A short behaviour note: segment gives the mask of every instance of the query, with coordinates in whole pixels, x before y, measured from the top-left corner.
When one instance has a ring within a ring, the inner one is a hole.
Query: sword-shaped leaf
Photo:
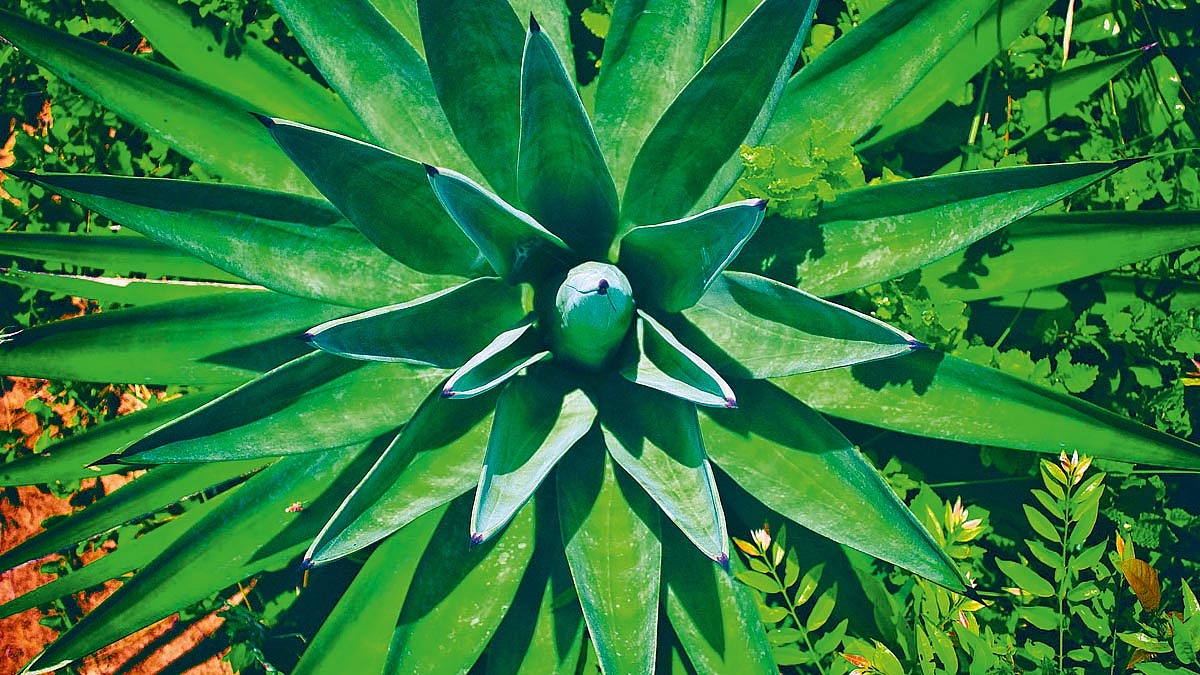
[[[461,230],[433,197],[424,165],[375,145],[323,130],[277,118],[259,117],[276,141],[321,192],[371,243],[396,260],[419,272],[467,276],[480,265],[479,255]]]
[[[661,224],[636,227],[625,234],[620,241],[619,264],[636,288],[639,305],[659,308],[668,312],[679,312],[696,304],[720,273],[734,260],[762,222],[766,206],[766,200],[753,199],[719,206],[694,216]]]
[[[165,179],[67,174],[20,174],[29,179],[169,246],[174,246],[229,272],[283,293],[354,307],[365,307],[410,299],[453,285],[458,278],[422,274],[393,260],[350,227],[338,226],[345,221],[334,208],[323,200],[245,187]]]
[[[109,4],[122,14],[151,43],[156,54],[164,56],[182,71],[218,89],[222,89],[255,105],[253,109],[360,136],[366,133],[353,114],[337,96],[280,54],[256,39],[238,41],[236,57],[230,59],[227,49],[233,45],[220,43],[208,30],[197,30],[192,18],[174,0],[110,0]]]
[[[695,407],[692,403],[655,391],[614,380],[606,390],[600,419],[606,447],[613,459],[642,486],[663,511],[703,553],[723,566],[728,565],[728,538],[724,516],[712,471],[705,452]]]
[[[743,167],[737,150],[743,145],[756,145],[772,116],[785,83],[799,55],[816,3],[790,0],[765,0],[680,92],[650,132],[632,164],[622,200],[621,225],[626,226],[659,223],[713,207],[729,191]]]
[[[269,457],[344,447],[382,434],[402,424],[425,396],[445,377],[445,371],[431,368],[412,368],[402,364],[364,363],[314,351],[273,370],[158,429],[131,445],[117,459],[125,463],[177,463],[222,461],[252,457]]]
[[[554,271],[564,268],[576,257],[562,240],[539,224],[533,217],[513,207],[465,176],[453,171],[427,166],[428,179],[441,204],[501,277],[510,282],[537,281]]]
[[[313,187],[270,139],[269,135],[248,115],[255,107],[242,99],[212,87],[171,68],[83,39],[46,28],[9,12],[0,12],[0,35],[22,52],[122,117],[153,134],[226,179],[286,191],[315,195]]]
[[[922,267],[922,283],[941,296],[966,301],[991,298],[1058,284],[1096,274],[1165,253],[1200,245],[1200,211],[1124,211],[1106,212],[1089,211],[1055,214],[1036,214],[1011,224],[1004,233],[1005,249],[1002,254],[986,257],[969,249]],[[1055,260],[1053,265],[1043,264],[1047,260]],[[1062,255],[1065,251],[1079,255]]]
[[[483,545],[473,546],[464,529],[471,502],[466,497],[451,505],[433,537],[434,545],[427,547],[422,555],[393,634],[385,672],[404,673],[454,674],[468,671],[482,652],[511,605],[534,550],[534,510],[531,504],[521,510],[501,535]]]
[[[455,371],[445,385],[442,393],[443,397],[467,398],[484,393],[502,384],[525,368],[552,356],[544,347],[543,341],[534,324],[528,323],[499,334],[490,344]]]
[[[906,334],[876,319],[821,299],[789,286],[751,274],[726,271],[712,286],[698,304],[682,313],[687,321],[671,321],[673,331],[683,342],[698,350],[709,363],[728,376],[758,379],[831,368],[901,355],[921,346]]]
[[[1141,160],[1120,160],[1116,162],[1086,162],[1005,168],[929,177],[863,188],[842,194],[824,205],[816,218],[804,222],[769,216],[744,251],[743,259],[757,263],[771,256],[784,281],[797,284],[813,294],[827,297],[890,279],[946,256],[1004,226]]]
[[[297,338],[305,328],[343,313],[346,309],[299,298],[282,296],[264,291],[231,293],[180,300],[101,313],[41,325],[22,331],[0,345],[0,371],[13,375],[99,382],[222,384],[238,384],[311,350]],[[121,334],[121,340],[113,341],[113,334]]]
[[[764,381],[738,382],[743,406],[736,411],[707,411],[700,419],[711,457],[720,468],[768,508],[828,538],[897,565],[952,589],[963,588],[957,568],[855,446],[819,414],[775,385]]]
[[[523,206],[530,214],[584,258],[599,260],[606,256],[616,230],[618,206],[616,189],[588,117],[571,78],[550,41],[532,16],[521,68],[520,113],[521,130],[517,169],[517,186]]]
[[[446,506],[432,510],[389,537],[375,549],[303,653],[292,675],[335,675],[339,673],[381,673],[387,660],[388,647],[395,624],[412,583],[420,557],[413,552],[426,550],[430,546],[436,527],[446,513]]]
[[[704,556],[675,532],[664,532],[665,539],[663,573],[665,611],[675,634],[684,648],[693,667],[700,673],[726,673],[776,675],[779,671],[773,660],[765,631],[750,629],[762,622],[750,589]]]
[[[30,673],[46,673],[78,659],[241,580],[267,570],[278,570],[299,553],[338,501],[361,474],[362,456],[370,459],[361,446],[347,450],[285,457],[250,479],[231,496],[188,529],[188,533],[62,635],[28,666]],[[298,501],[306,506],[301,511],[287,508]]]
[[[267,289],[256,285],[201,281],[182,281],[52,274],[0,268],[0,280],[27,288],[75,297],[86,298],[106,303],[117,303],[133,305],[142,305],[194,297],[242,291],[259,292]]]
[[[643,490],[618,468],[606,451],[600,433],[594,433],[582,439],[568,458],[570,469],[556,471],[559,521],[566,555],[588,629],[604,673],[653,673],[657,649],[662,549],[659,537],[659,512]]]
[[[168,276],[222,282],[243,282],[242,278],[228,273],[195,257],[130,230],[123,229],[120,234],[99,233],[95,234],[61,234],[10,232],[0,234],[0,254],[45,262],[49,271],[53,265],[62,265],[64,271],[77,271],[81,268],[99,269],[110,275],[128,276],[134,274],[142,274],[151,279]]]
[[[273,5],[325,78],[382,146],[404,156],[470,171],[470,162],[457,144],[445,115],[438,102],[427,64],[415,49],[368,0],[344,0],[334,3],[318,0],[276,0]]]
[[[701,405],[732,408],[738,406],[733,390],[715,370],[673,336],[668,330],[639,308],[636,329],[636,343],[630,343],[630,347],[637,347],[630,363],[621,369],[621,375],[633,383],[652,388]]]
[[[712,24],[715,0],[638,0],[615,4],[601,59],[603,65],[597,77],[595,112],[595,127],[618,190],[623,189],[636,153],[657,121],[677,94],[701,67]]]
[[[408,302],[379,308],[324,323],[309,330],[304,338],[321,349],[345,357],[377,361],[398,362],[444,368],[457,368],[488,345],[497,334],[511,328],[525,316],[519,288],[490,277],[467,282],[459,286]]]
[[[562,456],[591,429],[596,413],[594,405],[581,390],[568,390],[552,372],[541,372],[516,378],[502,391],[496,408],[495,419],[489,438],[471,520],[471,538],[475,542],[485,541],[506,524],[529,499]]]
[[[320,565],[355,552],[390,535],[431,510],[449,502],[476,485],[497,398],[491,394],[462,401],[446,401],[436,392],[429,396],[361,481],[348,495],[311,544],[303,559],[306,566]]]
[[[1071,396],[1049,390],[997,370],[926,350],[892,361],[802,375],[779,381],[778,385],[826,413],[893,430],[962,442],[1052,453],[1077,450],[1098,457],[1134,463],[1193,469],[1200,468],[1200,446],[1161,432]]]
[[[270,461],[242,461],[236,462],[206,464],[201,466],[175,466],[154,468],[80,512],[66,518],[57,520],[45,530],[0,555],[0,570],[7,570],[120,526],[133,519],[163,508],[181,499],[259,468]]]
[[[439,101],[458,140],[497,194],[508,201],[515,201],[517,193],[517,153],[520,128],[520,79],[524,34],[521,21],[506,0],[422,0],[416,2],[429,68]]]

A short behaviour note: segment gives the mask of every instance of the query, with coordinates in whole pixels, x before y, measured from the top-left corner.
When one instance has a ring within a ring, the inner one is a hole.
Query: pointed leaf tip
[[[731,569],[730,560],[728,554],[724,553],[720,553],[714,560],[726,573],[731,573]]]
[[[724,407],[728,409],[735,409],[739,406],[734,396],[730,396],[725,398]]]
[[[312,569],[316,566],[315,560],[310,556],[309,556],[302,559],[300,563],[299,568],[301,572],[306,572]]]
[[[451,398],[455,396],[458,392],[454,391],[451,387],[448,386],[443,388],[441,395],[444,398]]]
[[[277,124],[277,120],[270,116],[250,111],[249,114],[261,123],[265,127],[269,129],[275,127]]]
[[[530,33],[537,33],[541,32],[541,28],[539,23],[536,20],[533,14],[534,13],[530,13],[529,20],[529,29]]]
[[[428,164],[423,164],[427,174],[430,177],[434,177],[440,175],[440,171],[435,166]]]
[[[918,350],[929,349],[930,345],[915,339],[911,339],[907,341],[909,345],[912,350]]]
[[[473,549],[477,546],[483,542],[484,538],[482,534],[478,533],[471,533],[469,543],[469,548]]]

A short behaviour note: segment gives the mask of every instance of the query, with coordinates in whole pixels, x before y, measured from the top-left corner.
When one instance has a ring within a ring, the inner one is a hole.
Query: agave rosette
[[[198,392],[62,444],[49,463],[33,457],[5,469],[7,484],[69,478],[128,465],[157,466],[116,495],[0,558],[6,569],[225,480],[245,482],[188,512],[185,523],[157,529],[25,603],[137,568],[137,575],[36,659],[34,670],[68,663],[251,574],[295,565],[318,566],[359,552],[370,555],[297,667],[297,672],[464,672],[478,662],[490,672],[574,672],[588,634],[605,673],[650,672],[667,648],[702,672],[775,672],[751,597],[729,575],[728,537],[717,477],[723,473],[762,505],[825,536],[964,591],[957,569],[849,440],[800,399],[842,416],[936,437],[1055,451],[1066,442],[1102,456],[1195,466],[1194,447],[1065,396],[929,351],[892,326],[753,272],[761,258],[738,259],[747,241],[787,259],[798,227],[821,227],[828,254],[799,257],[803,277],[829,296],[925,265],[1126,165],[1119,163],[1031,167],[918,180],[843,194],[811,224],[764,218],[766,203],[730,196],[741,167],[738,149],[765,139],[784,145],[805,126],[828,73],[792,75],[815,3],[765,0],[706,61],[714,2],[618,2],[590,112],[564,63],[565,9],[555,1],[435,0],[381,15],[372,4],[276,0],[275,5],[338,95],[254,100],[252,92],[217,92],[199,79],[59,37],[5,13],[0,33],[53,68],[72,69],[79,85],[243,186],[98,176],[22,175],[213,266],[196,275],[215,282],[153,289],[159,302],[25,331],[3,348],[10,372],[106,381],[178,382]],[[959,36],[980,21],[989,3],[940,2],[928,11],[952,13]],[[175,16],[166,1],[116,6],[165,32]],[[190,141],[217,126],[245,150],[237,156]],[[107,334],[133,330],[126,352],[95,362]],[[897,2],[881,16],[891,31],[923,3]],[[169,106],[199,92],[207,96],[196,119]],[[159,99],[124,100],[143,82],[155,82]],[[347,35],[374,48],[344,57]],[[254,285],[216,284],[218,270]],[[859,75],[832,69],[843,86]],[[514,8],[536,13],[527,28]]]

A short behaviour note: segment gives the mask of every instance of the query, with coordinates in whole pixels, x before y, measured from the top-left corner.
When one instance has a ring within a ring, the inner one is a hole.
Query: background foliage
[[[1032,455],[909,437],[837,421],[850,438],[855,438],[982,591],[985,603],[970,600],[801,532],[756,522],[731,523],[744,563],[737,577],[762,593],[761,615],[784,671],[834,673],[1000,673],[1117,672],[1131,666],[1145,673],[1199,672],[1200,612],[1191,589],[1200,587],[1200,524],[1195,497],[1200,478],[1072,457],[1039,460]],[[1200,114],[1193,96],[1200,91],[1200,5],[1188,0],[1086,0],[1055,3],[981,72],[955,84],[948,102],[920,126],[858,143],[813,128],[811,162],[803,163],[771,148],[746,148],[743,193],[772,199],[772,208],[791,214],[810,213],[841,191],[873,182],[966,169],[1154,155],[1047,210],[1143,212],[1148,223],[1200,208]],[[1019,233],[1004,230],[976,244],[934,276],[929,269],[850,294],[845,300],[944,351],[1074,394],[1195,442],[1200,439],[1200,328],[1200,249],[1173,253],[1060,286],[984,302],[965,302],[955,290],[976,286]],[[0,168],[203,178],[204,170],[0,44]],[[228,663],[241,672],[288,671],[323,607],[320,592],[295,593],[302,580],[282,574],[261,578],[249,589],[245,605],[227,606],[215,598],[191,610],[198,616],[222,607]],[[261,0],[180,0],[180,4],[233,55],[250,41],[262,42],[304,66],[303,57],[269,4]],[[29,183],[0,181],[0,223],[10,230],[121,238],[121,229]],[[151,59],[161,58],[107,3],[93,0],[5,0],[0,4],[48,25]],[[56,382],[24,406],[27,413],[58,434],[115,417],[125,392],[98,385]],[[0,326],[27,327],[76,310],[68,293],[26,292],[6,283],[0,286]],[[887,0],[836,0],[820,4],[804,57],[809,60],[880,8]],[[584,83],[595,68],[611,2],[573,1],[577,67]],[[90,274],[103,270],[40,266],[0,250],[5,275],[21,270]],[[5,460],[42,449],[15,429],[5,436]],[[320,583],[336,588],[359,562],[350,558],[321,575]],[[755,3],[724,2],[723,16],[732,24]],[[71,620],[66,607],[43,607],[56,628]],[[152,406],[176,392],[140,392],[139,399]],[[143,531],[172,514],[160,514],[129,526]],[[47,488],[70,495],[77,484]],[[77,414],[49,401],[72,401]],[[1099,86],[1070,86],[1080,78]],[[71,555],[53,565],[70,567]]]

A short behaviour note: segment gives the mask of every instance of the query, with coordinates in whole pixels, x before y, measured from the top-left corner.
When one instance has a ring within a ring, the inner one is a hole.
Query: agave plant
[[[751,597],[731,579],[722,484],[752,513],[761,506],[827,537],[967,593],[956,568],[853,444],[803,401],[834,415],[933,437],[1051,452],[1067,447],[1130,461],[1196,467],[1198,448],[1077,400],[929,350],[894,327],[824,299],[919,268],[1126,166],[1130,161],[1023,167],[925,178],[845,192],[810,219],[770,214],[763,199],[739,199],[740,148],[767,143],[799,154],[813,123],[857,135],[902,124],[897,107],[971,31],[997,18],[992,2],[898,0],[793,75],[816,1],[764,0],[726,40],[711,35],[715,0],[616,2],[593,100],[584,102],[572,75],[565,6],[552,0],[273,1],[333,93],[264,49],[227,61],[169,0],[113,1],[179,70],[55,33],[10,13],[0,13],[0,35],[22,51],[225,178],[221,183],[91,175],[16,173],[147,236],[117,240],[115,264],[165,265],[196,281],[139,281],[22,274],[19,283],[136,305],[9,334],[0,357],[5,372],[50,378],[188,385],[189,395],[102,426],[0,468],[4,484],[43,483],[148,467],[132,484],[0,557],[0,570],[31,560],[218,484],[228,488],[93,564],[0,608],[7,614],[136,569],[136,575],[30,664],[29,673],[56,669],[256,573],[316,567],[351,555],[365,561],[299,663],[295,672],[575,672],[589,640],[605,673],[776,671]],[[93,239],[68,242],[8,234],[6,249],[47,260],[65,245],[77,265],[109,252]],[[756,274],[782,260],[796,264],[783,281]],[[816,231],[822,245],[801,250],[801,235]],[[1047,3],[1020,7],[1033,20]],[[1182,242],[1151,237],[1164,250]]]

